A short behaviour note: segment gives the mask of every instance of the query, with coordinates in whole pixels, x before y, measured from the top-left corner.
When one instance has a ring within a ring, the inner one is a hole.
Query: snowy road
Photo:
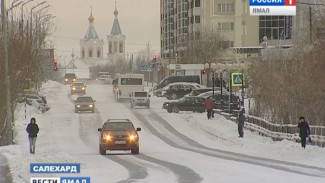
[[[241,182],[253,183],[258,182],[313,182],[320,183],[325,181],[325,150],[321,148],[308,146],[303,152],[299,144],[287,141],[281,142],[274,142],[268,138],[262,137],[246,131],[244,140],[237,138],[236,125],[217,115],[214,120],[207,120],[205,114],[197,113],[187,113],[171,114],[162,109],[162,99],[153,97],[151,104],[151,109],[137,108],[132,110],[126,102],[116,102],[112,96],[112,85],[102,85],[88,84],[86,93],[96,99],[96,113],[74,113],[74,107],[71,101],[77,97],[69,95],[69,86],[65,86],[52,82],[44,89],[47,94],[51,110],[43,114],[29,108],[27,117],[35,116],[41,129],[37,142],[37,150],[34,156],[29,154],[25,129],[27,122],[23,117],[22,109],[16,113],[19,119],[16,126],[18,135],[18,145],[0,149],[2,153],[6,155],[13,170],[13,177],[15,182],[22,183],[29,182],[30,177],[45,176],[29,174],[29,164],[42,162],[53,163],[81,163],[81,176],[90,176],[93,183],[122,182],[188,183]],[[136,127],[141,127],[140,138],[140,155],[133,155],[128,151],[108,151],[108,155],[99,155],[98,148],[98,135],[97,128],[101,127],[102,123],[109,118],[126,118],[131,120]]]

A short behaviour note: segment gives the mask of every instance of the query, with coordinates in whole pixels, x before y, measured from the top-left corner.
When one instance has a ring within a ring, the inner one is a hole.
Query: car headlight
[[[132,134],[132,135],[129,136],[129,138],[131,141],[135,140],[137,136]]]
[[[77,89],[73,87],[72,90],[76,90]]]
[[[88,106],[91,108],[94,106],[91,104]]]
[[[83,90],[85,90],[84,86],[82,89]]]
[[[73,81],[76,81],[76,79],[73,79]]]
[[[169,105],[169,103],[167,103],[166,106],[167,108]]]
[[[65,81],[68,81],[68,79],[65,79]]]
[[[104,138],[105,140],[110,141],[111,140],[111,136],[110,135],[106,135]]]
[[[78,105],[77,104],[77,108],[80,108],[82,106]]]

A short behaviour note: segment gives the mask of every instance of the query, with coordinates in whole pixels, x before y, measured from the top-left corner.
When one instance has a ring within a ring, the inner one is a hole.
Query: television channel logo
[[[295,16],[296,14],[296,0],[251,0],[249,1],[250,5],[250,15],[253,16]]]

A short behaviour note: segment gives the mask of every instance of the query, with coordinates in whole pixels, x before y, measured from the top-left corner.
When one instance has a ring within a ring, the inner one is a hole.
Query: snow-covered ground
[[[162,108],[163,98],[151,97],[151,109],[139,108],[131,110],[128,103],[116,102],[113,98],[111,85],[87,85],[87,95],[91,95],[96,101],[97,113],[74,113],[74,106],[72,101],[76,96],[69,96],[69,86],[65,86],[53,81],[49,81],[43,85],[41,92],[47,96],[48,102],[51,107],[50,111],[43,113],[27,105],[27,119],[24,118],[25,109],[23,105],[18,105],[16,112],[16,119],[15,124],[17,144],[0,148],[0,152],[7,157],[13,172],[14,181],[18,183],[29,182],[31,177],[58,177],[67,175],[53,174],[29,174],[30,163],[81,163],[81,173],[73,176],[90,176],[93,183],[122,182],[148,182],[163,183],[182,182],[186,183],[197,182],[245,182],[249,183],[260,182],[306,182],[321,183],[325,182],[325,149],[311,145],[303,150],[298,143],[287,141],[276,142],[266,137],[262,137],[257,134],[246,131],[244,138],[238,138],[237,125],[217,114],[214,119],[208,120],[205,113],[180,112],[179,114],[168,113]],[[132,155],[128,152],[120,151],[114,151],[105,156],[98,155],[98,134],[97,129],[107,118],[128,118],[138,127],[142,128],[140,134],[140,155]],[[25,129],[31,117],[36,117],[40,130],[37,141],[35,156],[29,154],[28,139]]]

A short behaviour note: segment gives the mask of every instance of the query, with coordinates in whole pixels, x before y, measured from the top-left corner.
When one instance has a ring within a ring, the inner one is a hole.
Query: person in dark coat
[[[30,122],[27,126],[26,130],[29,135],[27,136],[29,137],[30,151],[31,154],[35,154],[35,147],[36,143],[37,135],[39,131],[38,125],[36,124],[36,120],[33,116],[33,118],[31,118]]]
[[[239,113],[239,115],[237,119],[238,126],[238,130],[239,136],[240,137],[242,138],[244,134],[243,129],[246,118],[245,115],[245,110],[243,107]]]
[[[301,117],[300,118],[300,122],[298,124],[299,131],[299,135],[301,139],[301,144],[304,149],[306,146],[306,139],[310,134],[310,128],[308,123],[303,116]]]
[[[205,101],[204,105],[207,111],[207,118],[210,119],[213,111],[214,104],[212,99],[210,98],[212,97],[208,97]]]

